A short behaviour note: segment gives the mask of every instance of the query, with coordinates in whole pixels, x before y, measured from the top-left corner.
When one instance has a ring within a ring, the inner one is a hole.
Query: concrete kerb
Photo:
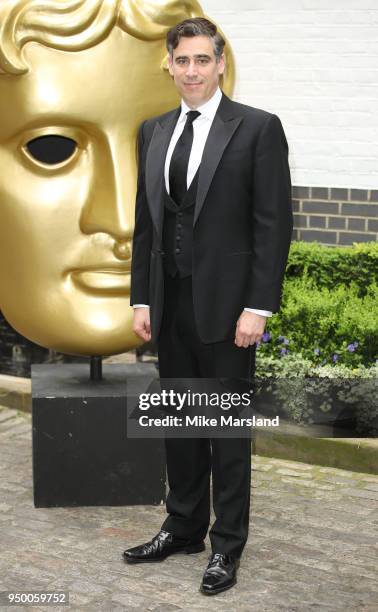
[[[293,460],[312,464],[374,474],[378,474],[378,438],[332,438],[304,435],[302,427],[292,425],[285,431],[282,427],[279,432],[273,431],[269,428],[260,428],[253,430],[253,454],[270,457]],[[31,379],[0,374],[0,405],[24,412],[31,412]]]
[[[318,465],[373,474],[378,474],[378,438],[363,438],[319,437],[304,434],[301,427],[293,425],[287,428],[286,433],[282,427],[280,432],[274,432],[269,428],[260,428],[253,433],[253,453],[262,456],[298,461],[314,465]]]
[[[25,378],[0,374],[0,405],[4,406],[25,412],[31,412],[31,382],[30,378]]]

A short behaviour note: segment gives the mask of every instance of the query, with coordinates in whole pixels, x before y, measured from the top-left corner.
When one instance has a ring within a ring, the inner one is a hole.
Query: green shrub
[[[326,287],[331,289],[336,285],[350,286],[353,282],[358,288],[358,295],[364,296],[370,283],[378,283],[378,242],[360,243],[354,243],[352,247],[327,247],[316,242],[308,243],[294,240],[291,245],[286,270],[286,278],[291,279],[295,278],[310,279],[319,287]]]
[[[378,409],[376,405],[378,370],[378,264],[378,243],[356,243],[350,248],[327,247],[318,243],[292,242],[286,272],[281,310],[267,321],[267,328],[258,347],[256,365],[256,379],[262,386],[257,394],[269,390],[296,423],[321,423],[324,414],[338,412],[343,405],[347,414],[354,414],[357,431],[364,435],[378,435]]]
[[[267,327],[258,351],[263,355],[271,355],[277,358],[292,353],[298,353],[315,364],[338,363],[353,367],[360,365],[370,366],[376,360],[378,349],[378,333],[377,329],[378,311],[378,288],[377,284],[367,285],[364,297],[359,297],[360,289],[357,283],[351,282],[349,287],[337,285],[331,290],[325,287],[317,287],[313,280],[306,277],[302,279],[288,279],[285,284],[281,310],[267,321]]]

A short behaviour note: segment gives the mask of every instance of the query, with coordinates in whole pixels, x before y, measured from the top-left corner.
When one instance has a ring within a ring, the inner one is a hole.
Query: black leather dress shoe
[[[189,539],[178,538],[171,533],[161,529],[158,534],[148,542],[144,544],[125,550],[123,554],[124,560],[129,563],[153,562],[162,561],[172,554],[181,553],[191,554],[200,552],[205,549],[205,545],[203,541],[193,541]]]
[[[236,577],[237,571],[241,561],[225,554],[219,553],[213,553],[210,558],[208,566],[203,576],[200,590],[203,594],[210,595],[216,594],[228,589],[235,585],[237,581]]]

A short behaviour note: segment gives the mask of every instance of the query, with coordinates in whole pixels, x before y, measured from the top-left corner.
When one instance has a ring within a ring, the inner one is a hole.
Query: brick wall
[[[293,240],[316,241],[324,244],[346,246],[351,245],[355,242],[377,241],[378,237],[378,190],[348,189],[340,188],[293,186],[294,229]]]
[[[378,13],[378,0],[284,0],[199,0],[204,12],[221,26],[233,49],[236,63],[236,83],[234,99],[246,104],[265,109],[278,115],[282,122],[289,142],[292,183],[296,185],[332,186],[350,188],[378,189],[378,37],[377,33]]]

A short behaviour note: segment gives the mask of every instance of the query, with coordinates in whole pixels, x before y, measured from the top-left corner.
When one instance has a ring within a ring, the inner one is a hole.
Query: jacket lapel
[[[201,211],[216,170],[228,144],[242,120],[242,116],[237,116],[236,106],[224,93],[215,116],[204,149],[199,174],[193,225],[195,224]],[[159,237],[162,238],[163,220],[163,214],[162,195],[164,187],[164,169],[166,155],[170,140],[181,111],[180,106],[155,123],[154,131],[148,149],[146,160],[146,190],[152,219]]]
[[[200,167],[193,225],[196,223],[203,206],[209,189],[215,173],[226,147],[242,120],[242,116],[236,116],[236,106],[228,97],[223,94],[221,101],[213,121],[204,149]]]
[[[167,151],[173,131],[180,114],[180,106],[164,117],[161,121],[157,121],[149,145],[146,160],[146,191],[152,219],[159,237],[162,237],[163,216],[162,195],[164,187],[164,172],[165,160]]]

